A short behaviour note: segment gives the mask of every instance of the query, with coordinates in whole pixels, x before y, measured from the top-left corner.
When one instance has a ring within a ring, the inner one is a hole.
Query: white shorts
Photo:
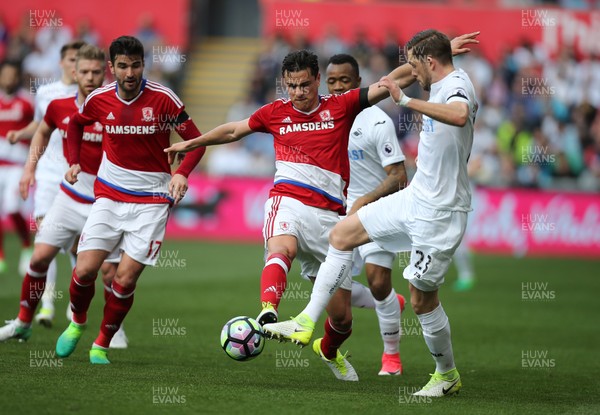
[[[34,216],[36,219],[45,216],[53,204],[55,198],[60,191],[60,185],[62,178],[62,176],[55,174],[49,174],[44,177],[41,173],[38,178],[38,173],[36,170],[36,184],[33,196],[34,202]]]
[[[436,291],[444,281],[444,276],[450,265],[453,253],[460,244],[466,228],[467,218],[467,212],[437,210],[420,205],[413,200],[410,186],[403,190],[387,196],[363,207],[357,213],[361,222],[371,239],[384,249],[394,252],[411,251],[410,262],[404,270],[404,278],[417,288],[423,291]]]
[[[78,252],[90,250],[102,250],[113,253],[106,260],[113,262],[115,253],[121,251],[140,263],[153,266],[157,261],[164,236],[167,221],[171,207],[167,204],[149,204],[117,202],[104,198],[99,198],[93,205],[82,232],[78,247]]]
[[[54,200],[54,202],[46,214],[36,235],[35,243],[42,243],[61,248],[66,251],[70,250],[78,235],[80,235],[92,208],[92,204],[81,203],[74,200],[61,190]]]
[[[5,165],[0,167],[0,213],[6,215],[20,212],[24,204],[24,202],[20,195],[19,184],[23,171],[23,167],[16,165]]]
[[[316,277],[321,263],[325,261],[329,245],[328,237],[331,230],[339,220],[339,213],[308,206],[293,198],[281,196],[276,196],[268,199],[265,205],[265,211],[263,233],[266,248],[267,240],[274,236],[289,235],[296,237],[298,249],[296,258],[301,264],[301,274],[303,278]],[[351,290],[351,279],[347,278],[340,288]]]
[[[353,255],[352,278],[360,275],[365,264],[367,263],[372,264],[389,269],[392,269],[396,254],[385,250],[380,247],[374,242],[371,242],[355,248]]]

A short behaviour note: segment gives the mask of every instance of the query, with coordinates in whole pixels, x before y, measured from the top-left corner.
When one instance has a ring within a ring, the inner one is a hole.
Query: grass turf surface
[[[233,316],[258,314],[259,277],[262,264],[262,246],[168,241],[164,246],[158,268],[147,268],[137,288],[134,305],[124,324],[131,347],[109,352],[112,365],[97,368],[88,363],[88,350],[97,333],[103,304],[102,287],[98,282],[90,313],[89,327],[72,357],[58,360],[54,354],[55,341],[67,324],[64,314],[68,300],[68,265],[64,256],[60,257],[56,324],[49,330],[37,325],[28,343],[7,342],[0,344],[0,414],[92,414],[307,413],[314,412],[376,414],[399,412],[414,414],[583,414],[600,413],[597,352],[600,339],[597,320],[600,304],[596,295],[600,291],[599,262],[573,259],[474,256],[478,282],[473,290],[462,294],[451,291],[456,271],[451,270],[440,296],[450,319],[457,366],[464,382],[459,397],[434,400],[413,398],[409,394],[425,384],[435,367],[423,341],[416,317],[408,305],[402,318],[406,330],[400,348],[405,372],[401,377],[378,377],[382,345],[374,310],[354,309],[354,332],[341,350],[351,350],[350,360],[359,374],[360,382],[338,382],[308,347],[301,350],[296,346],[268,341],[262,355],[250,362],[236,362],[228,358],[218,345],[221,326]],[[8,273],[0,275],[0,319],[16,317],[21,281],[13,259]],[[284,319],[299,312],[308,300],[310,286],[299,278],[296,264],[288,278],[288,291],[279,310]],[[6,242],[7,259],[19,258],[15,238],[9,235]],[[407,285],[396,268],[393,279],[396,290],[408,297]],[[316,336],[322,336],[322,319],[317,326]]]

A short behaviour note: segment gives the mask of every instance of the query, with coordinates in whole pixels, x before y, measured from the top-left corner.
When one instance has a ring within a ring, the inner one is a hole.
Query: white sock
[[[44,291],[41,300],[42,305],[40,306],[43,308],[54,309],[55,291],[56,282],[57,274],[57,270],[56,259],[53,259],[49,265],[46,275],[46,283]]]
[[[439,307],[428,313],[418,315],[422,328],[425,341],[436,363],[436,370],[440,373],[444,373],[455,368],[451,339],[451,332],[448,318],[440,302]]]
[[[351,294],[351,303],[352,307],[375,309],[375,300],[369,288],[362,284],[356,281],[352,281]]]
[[[353,251],[341,251],[329,246],[328,253],[325,262],[321,264],[312,291],[310,300],[303,312],[309,316],[312,321],[316,323],[329,302],[330,298],[345,279],[349,277],[352,266]]]
[[[462,242],[457,249],[454,254],[453,259],[456,265],[458,277],[459,280],[471,281],[474,277],[474,273],[472,267],[469,248]]]
[[[374,300],[376,313],[378,318],[381,334],[384,345],[384,353],[389,354],[394,354],[399,353],[400,331],[400,322],[401,314],[400,305],[395,290],[392,288],[391,292],[384,300],[380,301]]]

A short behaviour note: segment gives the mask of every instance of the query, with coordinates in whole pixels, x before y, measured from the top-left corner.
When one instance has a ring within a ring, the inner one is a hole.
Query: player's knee
[[[336,317],[332,316],[329,317],[331,326],[337,331],[342,332],[346,332],[352,328],[352,317],[351,313],[346,315]]]
[[[348,251],[354,248],[351,243],[348,239],[343,233],[337,225],[331,230],[329,237],[329,242],[332,247],[338,250],[343,251]]]
[[[371,280],[370,284],[370,288],[373,295],[378,301],[381,301],[387,297],[391,291],[391,287],[388,281],[382,276],[377,276]]]
[[[124,272],[116,272],[113,280],[120,286],[127,290],[130,290],[135,288],[137,280],[137,275],[132,273]]]
[[[92,281],[96,279],[97,275],[97,269],[90,265],[85,263],[81,263],[78,261],[75,268],[75,273],[80,280],[85,281]]]
[[[275,255],[273,254],[278,254],[286,256],[290,261],[290,262],[294,260],[297,254],[297,248],[292,246],[280,245],[281,246],[270,247],[269,249],[268,256]]]
[[[48,269],[51,262],[53,258],[42,255],[36,255],[35,251],[34,250],[34,255],[32,255],[30,262],[30,267],[36,270],[44,270]]]

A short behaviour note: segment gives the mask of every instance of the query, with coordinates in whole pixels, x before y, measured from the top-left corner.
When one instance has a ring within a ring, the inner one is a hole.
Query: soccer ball
[[[221,345],[226,354],[233,359],[239,361],[245,361],[254,358],[260,354],[264,348],[265,342],[264,332],[256,320],[246,316],[239,316],[231,319],[224,325],[221,334]]]

